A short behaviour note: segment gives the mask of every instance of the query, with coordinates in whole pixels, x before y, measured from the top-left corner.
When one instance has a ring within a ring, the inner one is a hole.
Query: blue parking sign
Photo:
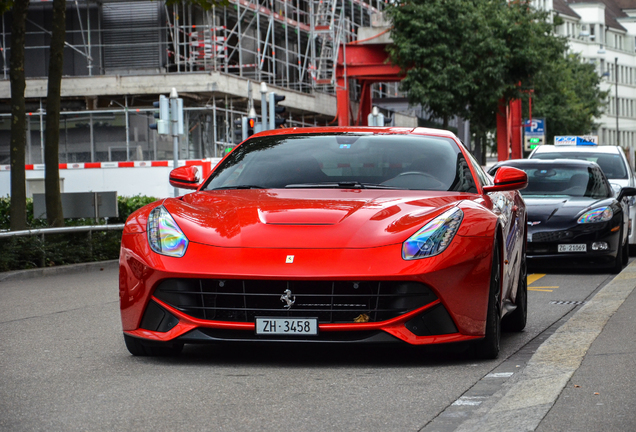
[[[524,131],[526,135],[545,135],[545,119],[541,118],[534,118],[531,120],[524,120]]]

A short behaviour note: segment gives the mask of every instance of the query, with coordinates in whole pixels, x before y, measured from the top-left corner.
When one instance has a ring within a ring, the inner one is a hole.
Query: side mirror
[[[506,166],[501,166],[497,171],[494,178],[494,185],[484,186],[484,192],[489,193],[491,192],[519,190],[525,188],[528,184],[528,178],[525,172],[517,168]]]
[[[636,194],[636,188],[632,187],[623,187],[620,191],[616,200],[620,202],[624,197],[631,196],[635,196]]]
[[[171,185],[178,188],[189,189],[193,189],[195,190],[199,188],[201,180],[199,174],[199,169],[195,166],[184,166],[171,170],[169,177],[169,181]]]

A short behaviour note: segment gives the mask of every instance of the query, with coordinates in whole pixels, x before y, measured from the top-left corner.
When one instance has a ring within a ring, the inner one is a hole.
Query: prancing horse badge
[[[294,255],[287,255],[286,259],[286,263],[293,263],[294,261]]]

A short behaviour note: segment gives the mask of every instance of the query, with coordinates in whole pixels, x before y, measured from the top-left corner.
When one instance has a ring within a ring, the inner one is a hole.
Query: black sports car
[[[545,267],[579,265],[583,266],[595,265],[607,268],[616,273],[620,272],[628,259],[628,216],[626,207],[621,202],[623,197],[636,195],[636,187],[623,187],[617,196],[599,166],[593,162],[561,159],[557,160],[513,160],[499,162],[488,170],[492,176],[500,166],[510,166],[518,168],[526,172],[528,176],[528,187],[521,192],[526,203],[528,216],[527,245],[527,253],[528,263]]]

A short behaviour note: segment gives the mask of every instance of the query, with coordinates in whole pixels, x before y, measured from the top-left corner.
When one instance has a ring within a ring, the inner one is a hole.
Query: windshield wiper
[[[243,189],[264,189],[264,187],[256,185],[237,185],[233,186],[229,186],[214,188],[210,190],[222,190]]]
[[[344,181],[342,182],[333,182],[311,183],[288,184],[284,188],[332,188],[355,189],[396,189],[395,187],[378,184],[368,183],[363,183],[355,181]]]

